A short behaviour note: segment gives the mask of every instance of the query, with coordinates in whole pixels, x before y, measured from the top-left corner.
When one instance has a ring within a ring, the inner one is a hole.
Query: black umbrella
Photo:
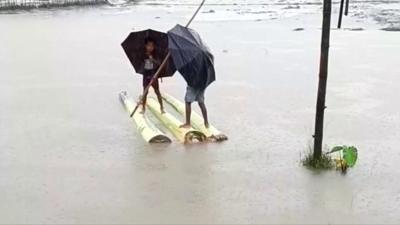
[[[172,53],[168,52],[165,57],[157,71],[154,75],[152,79],[148,85],[143,92],[144,94],[141,99],[141,101],[137,103],[135,107],[130,116],[131,117],[134,115],[137,110],[143,99],[143,96],[148,93],[148,91],[153,82],[161,75],[162,70],[163,70],[170,65],[174,65],[171,63],[169,63],[171,58],[171,54]],[[186,26],[187,27],[189,26],[196,16],[205,2],[205,0],[202,0],[201,4],[199,6],[193,15],[188,22]],[[177,69],[173,68],[174,71]],[[172,70],[171,68],[167,70]]]
[[[176,69],[182,74],[188,85],[195,88],[204,89],[215,80],[214,58],[209,49],[201,39],[198,33],[192,29],[180,25],[176,25],[174,28],[168,31],[169,49]]]
[[[123,41],[122,46],[125,52],[134,68],[136,72],[140,74],[144,74],[144,50],[145,40],[149,38],[154,41],[156,45],[155,54],[155,58],[161,61],[167,56],[168,52],[168,37],[165,33],[157,31],[150,29],[146,30],[130,33],[128,37]],[[160,73],[159,77],[165,77],[172,76],[176,70],[172,63],[170,59]]]

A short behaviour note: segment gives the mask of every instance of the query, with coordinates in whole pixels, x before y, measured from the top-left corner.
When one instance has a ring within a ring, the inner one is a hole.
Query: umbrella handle
[[[186,27],[190,27],[189,26],[193,20],[197,15],[200,10],[204,4],[206,0],[203,0],[193,15],[186,25],[185,27],[188,28]]]

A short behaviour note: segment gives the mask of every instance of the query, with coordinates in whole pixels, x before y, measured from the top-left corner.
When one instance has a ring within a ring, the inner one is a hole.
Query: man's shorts
[[[185,102],[187,103],[191,103],[195,101],[199,102],[200,103],[204,103],[204,92],[205,90],[198,89],[188,86],[187,86],[185,98]]]

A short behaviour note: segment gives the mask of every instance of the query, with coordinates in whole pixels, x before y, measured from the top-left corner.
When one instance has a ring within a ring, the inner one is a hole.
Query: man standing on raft
[[[204,101],[204,94],[205,90],[211,83],[215,81],[214,56],[201,38],[199,34],[194,30],[177,24],[174,28],[168,31],[169,45],[169,49],[176,69],[178,70],[185,80],[187,84],[185,99],[186,105],[186,120],[184,124],[179,127],[186,128],[191,127],[191,103],[197,101],[202,113],[205,127],[209,129],[209,124],[207,110]]]
[[[204,101],[204,95],[205,89],[199,89],[188,86],[187,86],[186,90],[185,101],[185,107],[186,105],[185,111],[186,123],[180,126],[182,128],[190,128],[191,126],[191,103],[195,101],[197,101],[199,106],[201,110],[204,121],[205,128],[209,128],[209,124],[208,120],[207,111]]]

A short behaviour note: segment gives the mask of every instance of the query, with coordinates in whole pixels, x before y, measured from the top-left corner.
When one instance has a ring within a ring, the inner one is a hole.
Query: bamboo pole
[[[142,104],[144,96],[146,96],[150,88],[155,81],[156,80],[157,80],[160,74],[160,73],[165,66],[167,62],[170,57],[170,52],[168,52],[162,63],[159,67],[155,74],[153,76],[150,82],[144,90],[143,94],[141,99],[137,104],[130,116],[131,117],[134,115],[140,105]],[[205,2],[205,0],[203,0],[191,18],[188,22],[185,27],[189,27],[191,23],[194,19],[204,4]]]
[[[323,133],[324,117],[326,92],[328,72],[329,47],[330,43],[330,34],[331,12],[332,4],[331,0],[324,0],[323,11],[322,38],[321,36],[321,50],[319,72],[319,81],[317,98],[316,111],[315,123],[314,144],[314,151],[313,155],[314,159],[318,159],[321,157],[322,153]]]

